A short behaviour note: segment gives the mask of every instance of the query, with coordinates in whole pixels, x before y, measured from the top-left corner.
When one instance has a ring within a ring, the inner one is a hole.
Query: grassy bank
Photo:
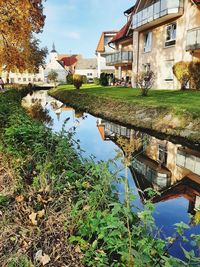
[[[72,88],[74,86],[66,85],[64,86],[59,86],[58,88],[50,90],[50,94],[60,100],[75,107],[88,111],[96,115],[100,115],[109,119],[136,126],[155,130],[169,134],[176,135],[189,138],[193,140],[200,140],[200,92],[188,91],[158,90],[151,90],[148,97],[141,97],[137,89],[127,88],[105,87],[90,85],[85,86],[79,91]]]
[[[134,203],[130,202],[130,196],[133,201],[134,197],[129,191],[126,178],[122,180],[126,193],[124,203],[119,203],[117,193],[112,183],[118,178],[108,171],[108,163],[104,162],[97,164],[90,160],[82,159],[76,147],[78,143],[74,142],[72,133],[63,133],[55,135],[40,122],[29,117],[20,106],[22,93],[12,90],[0,95],[0,207],[0,266],[16,267],[41,266],[106,266],[141,266],[194,266],[195,262],[199,265],[200,259],[195,258],[194,252],[184,252],[187,258],[185,262],[179,260],[168,255],[168,248],[172,246],[174,241],[183,235],[184,230],[190,227],[182,223],[177,224],[175,237],[164,240],[160,240],[152,215],[154,208],[150,201],[146,201],[144,208],[133,213]],[[193,235],[193,240],[197,244],[200,237]]]

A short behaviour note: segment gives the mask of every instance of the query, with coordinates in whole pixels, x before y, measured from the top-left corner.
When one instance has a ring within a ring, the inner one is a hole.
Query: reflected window
[[[158,158],[159,162],[163,165],[166,165],[167,163],[167,149],[165,145],[161,145],[159,144],[158,150],[159,148]]]

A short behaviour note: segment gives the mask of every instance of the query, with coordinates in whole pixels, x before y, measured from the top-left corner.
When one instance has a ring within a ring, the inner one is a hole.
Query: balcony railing
[[[119,64],[120,66],[120,64],[124,65],[122,64],[132,63],[133,61],[133,52],[131,51],[121,51],[123,52],[119,52],[111,54],[107,56],[106,57],[106,65],[110,66]]]
[[[162,23],[170,19],[174,18],[183,14],[183,0],[160,0],[155,3],[133,15],[133,21],[132,25],[133,29],[145,28],[153,26],[157,24]]]
[[[190,29],[187,33],[187,37],[186,48],[187,51],[194,51],[200,49],[200,28],[196,28],[191,30]]]

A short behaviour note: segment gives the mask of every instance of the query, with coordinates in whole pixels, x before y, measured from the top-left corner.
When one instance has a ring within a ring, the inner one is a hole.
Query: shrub
[[[80,89],[81,85],[82,87],[83,81],[83,77],[82,76],[78,74],[74,74],[73,77],[73,83],[76,89]]]
[[[101,73],[100,78],[100,85],[104,86],[108,86],[109,82],[108,81],[108,75],[105,73]]]
[[[189,69],[190,64],[189,62],[179,61],[181,62],[177,62],[173,67],[173,72],[178,81],[180,82],[181,86],[181,90],[187,89],[186,88],[188,81],[189,83],[190,77],[190,67]]]
[[[94,77],[94,84],[99,85],[100,83],[100,79],[96,77],[95,79]]]
[[[72,85],[73,83],[73,74],[68,74],[66,78],[67,84]]]
[[[153,71],[145,71],[138,73],[136,76],[136,85],[141,91],[141,95],[143,96],[147,96],[148,94],[148,92],[152,87],[154,83],[155,79],[155,75]]]
[[[191,79],[191,85],[192,89],[195,89],[200,90],[200,61],[195,61],[197,62],[191,62],[189,66],[189,70]]]
[[[88,83],[87,78],[87,76],[86,75],[82,75],[83,83],[83,84],[87,84]]]

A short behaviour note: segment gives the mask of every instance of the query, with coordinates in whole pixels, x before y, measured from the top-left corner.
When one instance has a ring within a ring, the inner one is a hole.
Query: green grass
[[[81,93],[96,96],[101,96],[105,98],[117,99],[131,103],[148,107],[164,107],[168,108],[172,110],[177,114],[185,112],[189,112],[194,116],[200,116],[200,91],[189,91],[167,90],[150,90],[149,95],[145,97],[140,96],[140,93],[138,89],[119,87],[103,87],[96,85],[91,84],[87,85],[83,85],[80,91]],[[75,90],[73,85],[62,85],[57,88],[52,90],[58,94],[60,91],[64,91]]]

